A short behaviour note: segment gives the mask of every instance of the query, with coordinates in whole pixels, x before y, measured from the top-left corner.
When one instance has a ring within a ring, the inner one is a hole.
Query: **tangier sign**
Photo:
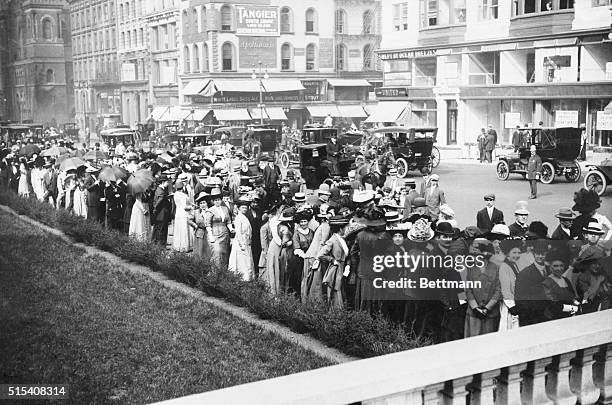
[[[280,28],[279,24],[280,24],[278,7],[250,5],[246,5],[242,6],[236,6],[236,17],[237,21],[236,30],[236,35],[278,36]]]

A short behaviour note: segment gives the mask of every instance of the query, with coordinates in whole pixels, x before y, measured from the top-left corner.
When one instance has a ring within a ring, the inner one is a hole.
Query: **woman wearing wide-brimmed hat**
[[[304,271],[304,259],[309,248],[314,238],[314,232],[309,226],[310,221],[313,217],[313,213],[312,209],[307,208],[305,209],[297,210],[294,219],[296,226],[293,235],[293,239],[294,259],[292,263],[289,267],[289,286],[291,290],[295,292],[297,296],[301,296],[301,287]]]
[[[314,231],[313,238],[308,249],[305,253],[304,257],[303,274],[301,286],[301,291],[302,301],[313,301],[320,302],[324,299],[322,282],[323,278],[323,274],[321,269],[313,269],[312,265],[316,259],[319,252],[322,247],[331,235],[330,225],[328,221],[331,215],[326,212],[319,212],[316,217],[319,224]]]
[[[582,229],[588,225],[593,216],[601,206],[601,200],[598,194],[592,190],[588,190],[583,188],[574,193],[574,200],[575,204],[572,208],[573,211],[580,212],[579,216],[575,218],[571,226],[570,235],[572,239],[578,238],[582,238]]]
[[[222,193],[220,188],[213,188],[210,193],[210,198],[212,205],[206,212],[205,219],[208,241],[210,245],[211,255],[211,263],[218,270],[225,270],[228,264],[230,249],[230,233],[229,229],[230,219],[230,213],[227,207],[222,204]]]
[[[604,257],[604,250],[597,246],[589,246],[586,250],[582,251],[576,261],[575,266],[576,270],[581,272],[578,277],[576,285],[577,292],[583,313],[589,313],[608,309],[612,307],[612,282],[609,277],[601,262]]]
[[[205,213],[208,208],[207,200],[210,195],[202,190],[195,198],[195,202],[198,207],[192,210],[192,214],[188,222],[194,234],[193,252],[196,257],[203,258],[209,258],[211,255],[210,247],[207,236],[205,220]]]
[[[252,229],[249,221],[245,214],[249,208],[251,201],[243,197],[237,200],[238,213],[234,219],[235,236],[233,240],[229,260],[229,270],[238,273],[242,276],[243,280],[248,281],[254,278],[254,266],[251,248],[252,236]]]
[[[332,307],[337,308],[344,308],[344,290],[342,280],[348,266],[349,249],[347,244],[343,237],[343,231],[349,223],[349,218],[342,216],[335,216],[330,218],[329,222],[332,235],[323,246],[318,253],[317,258],[320,262],[318,267],[323,269],[323,285],[327,303]]]
[[[190,252],[193,246],[193,235],[192,231],[188,225],[188,221],[191,215],[189,212],[192,208],[189,201],[189,197],[186,192],[184,185],[180,180],[175,183],[175,192],[173,197],[175,206],[175,214],[173,232],[172,248],[177,251],[182,252]]]
[[[294,208],[286,208],[278,219],[279,223],[278,228],[278,235],[281,241],[281,248],[278,261],[279,265],[279,275],[280,291],[284,292],[288,292],[290,287],[290,282],[291,266],[294,262],[293,245],[293,236],[294,226],[293,224],[295,212]]]

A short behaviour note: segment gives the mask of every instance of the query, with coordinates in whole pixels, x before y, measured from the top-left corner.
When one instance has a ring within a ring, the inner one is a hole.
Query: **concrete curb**
[[[148,267],[126,261],[113,254],[85,244],[75,242],[60,230],[50,227],[24,215],[20,215],[8,206],[0,205],[0,210],[15,216],[23,221],[57,237],[68,243],[85,250],[88,255],[100,255],[115,265],[122,266],[132,273],[144,275],[166,287],[212,305],[250,324],[277,335],[281,338],[312,352],[319,356],[337,364],[358,360],[359,358],[346,355],[338,350],[327,346],[321,342],[309,336],[296,333],[286,327],[270,321],[261,319],[256,315],[241,307],[236,306],[214,297],[209,296],[200,291],[170,279],[159,273],[152,271]]]

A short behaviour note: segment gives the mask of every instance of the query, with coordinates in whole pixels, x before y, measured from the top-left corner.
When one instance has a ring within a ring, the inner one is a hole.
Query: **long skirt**
[[[272,241],[269,246],[266,256],[266,265],[265,272],[263,278],[268,286],[270,291],[274,295],[278,295],[280,291],[280,263],[279,263],[281,251],[281,247],[276,242]],[[260,277],[262,276],[260,273]]]
[[[467,339],[467,337],[479,336],[484,334],[496,332],[498,329],[500,321],[500,317],[494,317],[483,319],[481,319],[475,316],[473,311],[468,305],[465,323],[464,335]]]
[[[290,287],[291,269],[294,258],[293,249],[290,247],[282,247],[279,257],[279,274],[280,290],[283,292],[288,292]]]
[[[250,245],[245,246],[245,250],[241,250],[237,241],[234,239],[232,242],[231,253],[230,251],[228,270],[234,272],[239,273],[244,281],[248,281],[254,279],[254,267],[251,249]]]
[[[301,291],[302,301],[319,302],[325,302],[325,296],[323,286],[323,270],[320,265],[318,269],[311,269],[312,265],[316,259],[307,257],[303,261],[303,275],[301,283]]]
[[[194,237],[194,247],[193,252],[196,257],[201,258],[208,258],[211,256],[211,252],[206,233],[201,237]]]
[[[519,327],[519,323],[518,316],[514,316],[509,313],[507,305],[502,301],[500,308],[500,321],[498,331],[504,331],[514,329]]]
[[[289,263],[288,270],[288,292],[292,293],[299,297],[301,296],[301,285],[303,277],[302,277],[304,265],[304,260],[299,257],[294,255],[293,260]]]
[[[228,266],[230,249],[230,241],[229,232],[224,235],[217,236],[213,242],[209,242],[211,255],[211,265],[215,268],[219,270],[226,270]]]
[[[172,246],[174,250],[182,252],[187,252],[191,251],[193,242],[193,233],[187,222],[187,217],[181,217],[177,216],[174,221],[173,236],[173,241]]]

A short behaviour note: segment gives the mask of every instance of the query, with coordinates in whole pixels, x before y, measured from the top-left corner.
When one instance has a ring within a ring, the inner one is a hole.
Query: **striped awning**
[[[395,102],[390,101],[386,102],[380,102],[372,109],[372,113],[364,122],[371,123],[383,122],[388,123],[396,123],[404,113],[406,109],[408,104],[405,102]]]
[[[183,90],[183,94],[187,96],[199,95],[206,87],[210,81],[211,80],[193,80],[184,86]]]
[[[185,119],[190,114],[190,110],[182,110],[180,106],[171,106],[166,113],[158,120],[165,122],[177,122]]]
[[[191,114],[185,119],[192,121],[202,121],[208,114],[212,110],[208,109],[195,109],[193,114]]]
[[[332,104],[326,104],[324,105],[315,105],[307,106],[307,109],[312,117],[326,117],[329,113],[333,117],[342,117],[336,105]]]

